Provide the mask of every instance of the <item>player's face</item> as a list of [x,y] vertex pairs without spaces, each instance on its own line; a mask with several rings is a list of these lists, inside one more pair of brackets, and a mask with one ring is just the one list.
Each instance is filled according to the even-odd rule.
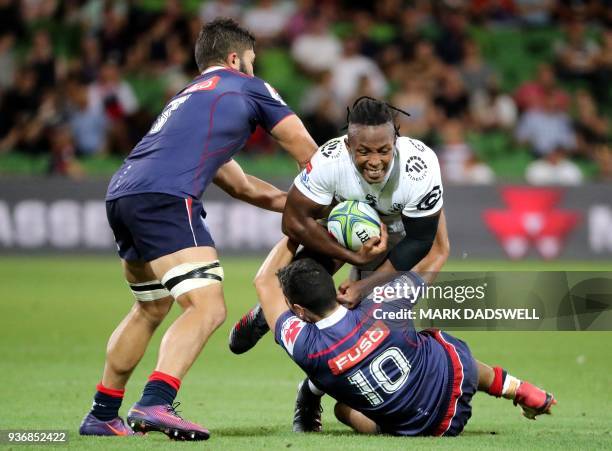
[[357,169],[368,183],[379,183],[383,181],[388,171],[393,158],[394,153],[395,131],[391,123],[374,126],[358,125],[353,125],[349,126],[348,137],[345,144],[351,153],[354,163]]
[[250,49],[243,52],[242,56],[239,61],[239,66],[238,70],[248,75],[253,76],[254,74],[254,69],[255,53],[253,49]]

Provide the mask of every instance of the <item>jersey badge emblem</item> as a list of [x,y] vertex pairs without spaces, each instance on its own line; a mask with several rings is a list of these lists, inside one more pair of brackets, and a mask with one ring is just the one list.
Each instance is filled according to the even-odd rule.
[[420,181],[424,179],[427,174],[428,170],[427,165],[421,157],[414,155],[409,158],[406,164],[406,171],[411,180]]
[[305,324],[303,321],[295,317],[291,317],[285,321],[282,327],[281,332],[281,339],[285,347],[289,354],[293,355],[294,346],[299,334],[303,328]]

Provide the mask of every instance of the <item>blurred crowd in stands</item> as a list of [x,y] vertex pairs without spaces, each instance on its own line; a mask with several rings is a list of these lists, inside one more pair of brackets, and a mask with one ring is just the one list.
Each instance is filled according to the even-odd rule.
[[[612,0],[410,0],[344,1],[216,0],[206,1],[0,0],[0,154],[14,152],[36,155],[50,154],[50,172],[78,178],[83,175],[82,159],[127,154],[148,129],[163,103],[197,74],[192,48],[202,23],[220,16],[235,18],[256,36],[258,58],[270,51],[285,54],[307,86],[291,106],[298,112],[319,145],[340,133],[346,119],[346,107],[362,94],[384,99],[412,115],[399,118],[402,133],[422,140],[437,152],[447,183],[486,184],[505,179],[504,165],[493,165],[486,151],[475,151],[472,137],[508,136],[513,149],[522,149],[530,158],[522,175],[531,184],[580,184],[585,178],[581,165],[596,167],[591,178],[604,181],[612,178],[611,123],[612,93]],[[493,59],[483,57],[483,42],[474,38],[474,30],[510,30],[509,37],[544,29],[558,32],[550,47],[550,59],[537,62],[527,78],[511,85]],[[266,134],[259,131],[245,149],[246,153],[271,153],[279,151]],[[148,81],[162,87],[156,99],[146,98]],[[290,89],[276,86],[285,98],[291,97]],[[141,80],[144,89],[135,90],[134,80]]]

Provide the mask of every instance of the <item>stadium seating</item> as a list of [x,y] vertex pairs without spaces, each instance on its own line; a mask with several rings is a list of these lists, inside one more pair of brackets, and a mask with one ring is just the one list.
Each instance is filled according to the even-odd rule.
[[[506,92],[512,92],[524,81],[532,78],[538,65],[544,61],[552,61],[554,43],[562,35],[559,27],[520,29],[501,27],[472,26],[468,32],[478,43],[487,62],[501,74],[501,88]],[[517,146],[510,133],[496,132],[483,134],[473,131],[468,134],[468,141],[480,159],[490,165],[499,180],[516,181],[522,180],[525,168],[532,159],[527,149]],[[303,97],[312,85],[312,80],[301,72],[285,47],[276,46],[258,51],[257,66],[258,74],[273,85],[291,106],[299,106]],[[125,74],[143,109],[153,116],[157,114],[163,106],[167,92],[162,78],[144,74]],[[49,30],[54,46],[54,53],[59,56],[78,55],[80,43],[79,29],[73,24],[57,22],[53,23],[35,23],[34,28],[42,27]],[[10,152],[0,156],[0,174],[44,174],[48,168],[48,156],[32,157]],[[268,174],[289,176],[295,173],[295,167],[281,155],[275,156],[263,155],[256,158],[247,155],[240,160],[257,174],[264,176]],[[82,161],[87,174],[97,174],[110,175],[121,158],[117,156],[105,159],[90,159]],[[383,45],[394,38],[395,30],[391,25],[377,23],[370,30],[370,38]],[[353,24],[341,21],[332,24],[331,30],[339,36],[345,36],[351,32]],[[153,11],[161,11],[166,3],[162,0],[145,0],[140,3],[141,7]],[[587,177],[595,175],[597,170],[595,163],[578,161],[579,165]],[[181,2],[185,11],[196,14],[201,3],[199,0]],[[28,53],[28,42],[20,42],[15,50],[21,59]],[[434,40],[439,29],[429,26],[422,33],[428,38]],[[580,81],[564,85],[571,92],[582,85]],[[602,109],[609,113],[612,109],[609,104]]]

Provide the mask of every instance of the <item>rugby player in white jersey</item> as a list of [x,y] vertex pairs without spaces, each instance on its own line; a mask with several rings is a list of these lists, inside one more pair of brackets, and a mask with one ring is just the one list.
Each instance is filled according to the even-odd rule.
[[[358,300],[363,287],[361,280],[366,270],[384,273],[396,271],[438,272],[447,259],[449,247],[443,211],[443,189],[437,157],[431,149],[418,140],[399,136],[396,120],[397,109],[384,102],[367,97],[358,99],[348,113],[347,134],[329,141],[320,147],[304,170],[297,176],[289,192],[283,216],[283,232],[304,249],[294,258],[313,257],[333,274],[344,262],[354,265],[351,279],[340,286],[338,297],[339,302],[349,305]],[[335,242],[318,220],[325,218],[333,205],[344,200],[355,200],[368,203],[377,211],[386,227],[380,239],[371,239],[356,253]],[[238,354],[248,351],[269,330],[258,304],[236,323],[230,334],[230,350]],[[299,391],[294,422],[294,431],[311,431],[320,429],[319,399],[316,387],[305,380]]]

